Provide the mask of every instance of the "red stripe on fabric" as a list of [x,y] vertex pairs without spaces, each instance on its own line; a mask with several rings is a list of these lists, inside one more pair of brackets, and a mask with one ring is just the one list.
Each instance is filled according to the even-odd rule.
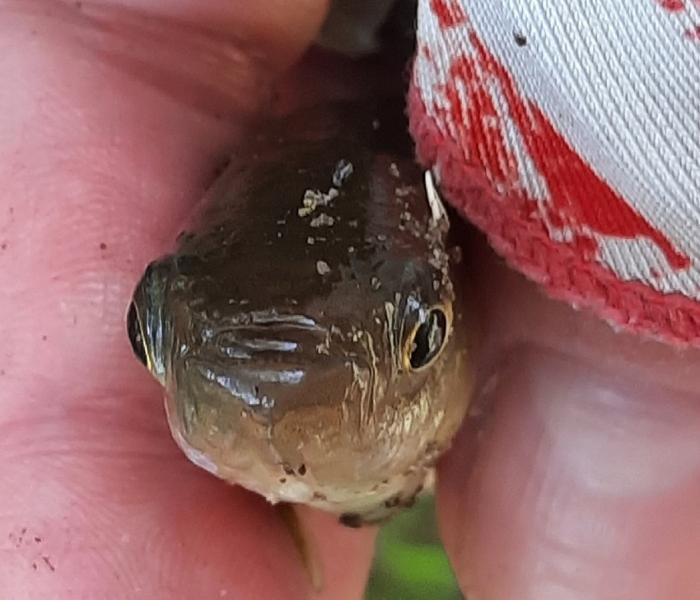
[[482,168],[465,163],[462,149],[457,141],[443,133],[427,110],[414,81],[408,96],[408,110],[412,134],[416,142],[418,158],[425,167],[440,166],[440,189],[447,200],[487,234],[490,243],[512,266],[546,288],[551,296],[595,311],[598,315],[631,331],[644,333],[674,344],[700,346],[700,303],[678,293],[663,294],[638,281],[622,281],[611,271],[599,263],[585,259],[577,248],[551,240],[543,221],[533,221],[525,218],[521,202],[504,202],[495,192],[491,182],[486,179]]
[[696,25],[694,28],[686,30],[684,33],[684,35],[687,39],[695,41],[700,41],[700,25]]
[[[454,56],[449,71],[450,78],[442,91],[449,104],[449,116],[436,102],[433,112],[453,125],[466,157],[485,169],[492,181],[511,189],[518,183],[519,175],[517,163],[504,136],[505,127],[494,103],[494,93],[497,89],[506,101],[508,115],[517,128],[536,169],[547,184],[551,203],[547,220],[554,226],[571,228],[577,235],[577,244],[589,254],[595,255],[597,241],[588,232],[625,239],[646,238],[657,246],[673,270],[685,270],[691,265],[689,257],[678,251],[669,239],[637,212],[591,168],[556,129],[536,104],[520,95],[509,72],[490,52],[474,30],[469,28],[469,40],[475,54]],[[461,98],[461,93],[467,96],[466,107]]]
[[432,11],[435,15],[441,28],[445,29],[451,27],[461,24],[466,20],[466,16],[460,4],[455,0],[430,0],[430,6]]
[[657,0],[659,5],[664,9],[670,12],[679,12],[685,10],[685,4],[684,0]]

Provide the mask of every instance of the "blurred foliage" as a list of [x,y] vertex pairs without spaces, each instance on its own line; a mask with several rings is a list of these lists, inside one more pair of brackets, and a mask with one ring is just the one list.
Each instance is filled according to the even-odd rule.
[[425,496],[410,510],[404,511],[381,529],[377,543],[377,551],[366,595],[366,600],[463,600],[452,571],[438,536],[435,512],[434,500],[432,496]]

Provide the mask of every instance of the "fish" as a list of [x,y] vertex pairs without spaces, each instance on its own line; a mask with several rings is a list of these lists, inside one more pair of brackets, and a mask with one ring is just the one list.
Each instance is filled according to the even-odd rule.
[[220,478],[264,496],[268,501],[306,504],[337,515],[340,522],[351,527],[382,522],[414,502],[417,495],[433,480],[437,458],[448,448],[467,411],[473,379],[466,285],[459,254],[450,233],[450,218],[439,196],[434,175],[415,164],[405,124],[380,106],[348,102],[309,107],[294,114],[253,123],[242,145],[204,196],[169,254],[150,262],[137,285],[127,314],[127,330],[134,353],[164,389],[166,413],[173,438],[191,461]]

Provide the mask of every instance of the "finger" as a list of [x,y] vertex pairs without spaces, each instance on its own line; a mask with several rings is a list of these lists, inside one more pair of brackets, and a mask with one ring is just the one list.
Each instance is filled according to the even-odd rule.
[[[131,355],[124,331],[125,310],[133,287],[144,265],[168,247],[193,202],[198,199],[237,133],[232,107],[249,111],[264,93],[276,50],[250,41],[242,50],[223,32],[205,33],[201,19],[194,28],[183,23],[189,5],[181,2],[177,20],[162,20],[156,3],[139,7],[152,9],[152,20],[108,5],[21,1],[0,3],[0,76],[5,83],[0,92],[0,275],[5,283],[0,291],[0,407],[0,487],[0,526],[7,536],[0,568],[0,586],[8,597],[23,597],[29,585],[37,597],[175,597],[306,598],[311,591],[292,540],[274,512],[261,499],[216,481],[185,461],[167,433],[159,391]],[[328,598],[359,596],[371,557],[371,532],[348,532],[327,519],[312,520],[313,536],[344,549],[345,577],[325,593]],[[196,3],[198,14],[216,14],[217,3]],[[237,31],[234,12],[227,31]]]
[[[81,8],[88,14],[103,14],[102,8],[109,14],[114,15],[113,7],[123,8],[122,15],[132,10],[142,18],[144,14],[156,16],[160,21],[169,20],[186,23],[190,26],[200,28],[210,36],[220,34],[225,38],[237,40],[239,44],[259,52],[259,57],[277,71],[296,62],[320,29],[329,8],[330,0],[295,0],[293,5],[283,0],[264,0],[256,3],[245,0],[211,0],[203,2],[199,0],[121,0],[115,1],[99,0],[95,2],[83,2]],[[177,43],[177,38],[173,38],[172,42]]]
[[545,298],[532,286],[483,254],[473,287],[484,328],[479,360],[480,378],[474,413],[442,467],[439,492],[443,536],[464,591],[482,600],[520,598],[648,600],[659,598],[691,598],[700,588],[697,559],[700,548],[700,380],[698,351],[682,351],[617,333],[592,317]]

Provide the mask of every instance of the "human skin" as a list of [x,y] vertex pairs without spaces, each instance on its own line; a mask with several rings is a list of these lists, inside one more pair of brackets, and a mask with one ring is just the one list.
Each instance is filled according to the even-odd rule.
[[[312,592],[297,552],[277,513],[262,499],[212,478],[187,462],[168,434],[159,389],[131,354],[123,327],[126,305],[143,265],[169,247],[179,226],[241,133],[241,115],[263,105],[270,91],[269,82],[291,66],[314,37],[327,7],[321,1],[182,0],[66,3],[46,0],[0,0],[0,360],[0,591],[7,598],[308,598]],[[551,300],[504,267],[475,235],[467,253],[480,339],[474,358],[479,375],[473,414],[439,470],[438,500],[443,537],[463,588],[479,600],[690,599],[700,588],[700,448],[699,351],[679,350],[614,331],[594,317]],[[343,529],[331,517],[303,508],[302,523],[314,543],[328,583],[318,598],[361,598],[369,567],[374,531]],[[353,79],[311,78],[288,75],[287,98],[337,92]]]

